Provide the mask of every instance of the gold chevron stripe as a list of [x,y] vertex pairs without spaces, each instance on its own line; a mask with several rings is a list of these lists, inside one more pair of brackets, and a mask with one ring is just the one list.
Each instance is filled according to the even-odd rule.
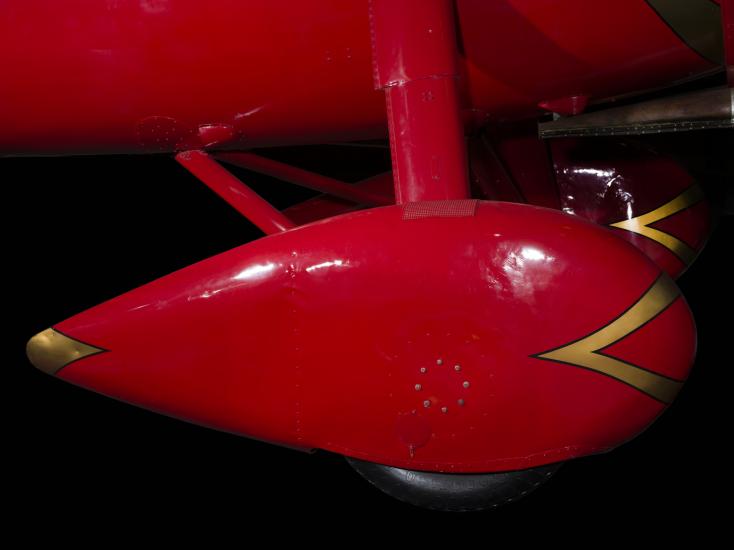
[[654,223],[683,210],[701,201],[705,197],[699,185],[694,185],[667,203],[648,213],[626,220],[611,224],[610,226],[642,235],[653,240],[666,247],[683,261],[687,265],[691,265],[697,254],[696,250],[674,236],[649,226]]
[[37,334],[30,339],[26,347],[27,356],[32,364],[41,371],[54,375],[70,363],[98,353],[102,353],[108,350],[93,346],[72,338],[56,330],[49,328]]
[[636,303],[609,324],[581,339],[553,350],[536,355],[534,357],[563,363],[589,369],[614,378],[635,388],[666,404],[672,401],[682,386],[682,382],[644,369],[602,353],[601,350],[625,338],[664,311],[679,295],[679,291],[675,283],[663,273]]

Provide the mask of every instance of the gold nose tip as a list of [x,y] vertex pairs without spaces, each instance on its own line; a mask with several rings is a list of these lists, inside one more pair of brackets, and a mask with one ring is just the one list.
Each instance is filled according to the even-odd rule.
[[53,329],[49,328],[33,336],[27,343],[26,352],[29,360],[38,369],[49,374],[55,374],[64,367],[73,362],[91,355],[103,352],[104,350],[84,343],[69,337]]

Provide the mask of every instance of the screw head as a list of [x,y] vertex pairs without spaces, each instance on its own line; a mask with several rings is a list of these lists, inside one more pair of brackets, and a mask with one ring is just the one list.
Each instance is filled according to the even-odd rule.
[[459,406],[464,406],[465,402],[466,401],[462,398],[459,398],[457,402]]
[[443,360],[441,359],[437,359],[436,364],[440,366],[443,365]]
[[425,367],[421,367],[420,370],[421,373],[426,373],[427,371],[427,369]]
[[416,391],[420,391],[422,389],[422,385],[420,384],[415,384],[415,389]]
[[441,408],[441,412],[443,413],[447,413],[448,412],[448,408],[445,406]]
[[454,370],[457,372],[461,371],[461,366],[458,364],[457,363],[454,367]]
[[423,403],[424,407],[429,408],[431,403],[430,400],[424,400]]
[[464,381],[462,385],[464,388],[468,388],[470,385],[469,381]]

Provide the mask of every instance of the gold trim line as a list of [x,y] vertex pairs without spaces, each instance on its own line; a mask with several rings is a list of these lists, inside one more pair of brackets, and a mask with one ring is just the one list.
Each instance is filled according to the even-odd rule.
[[102,353],[106,350],[79,341],[65,335],[50,327],[34,336],[27,342],[26,351],[29,360],[38,369],[48,374],[55,374],[70,363],[95,354]]
[[656,281],[636,303],[615,320],[598,330],[581,339],[556,349],[534,356],[534,357],[563,363],[592,370],[611,377],[635,388],[666,404],[671,403],[682,386],[682,382],[603,354],[601,350],[625,338],[661,313],[679,296],[679,290],[673,281],[666,275],[661,275]]
[[657,242],[671,251],[687,265],[691,264],[697,255],[697,251],[676,237],[660,230],[650,227],[654,223],[671,216],[705,199],[701,186],[693,185],[669,202],[650,212],[633,218],[610,224],[610,226],[642,235]]

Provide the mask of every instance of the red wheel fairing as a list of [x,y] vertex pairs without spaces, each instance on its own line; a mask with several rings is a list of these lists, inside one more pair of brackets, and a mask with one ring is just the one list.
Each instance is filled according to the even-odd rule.
[[56,371],[58,377],[134,404],[216,428],[301,449],[322,448],[366,460],[413,470],[484,472],[527,468],[610,449],[634,436],[660,414],[687,376],[695,350],[695,330],[689,310],[674,284],[644,255],[606,229],[553,210],[517,204],[455,201],[377,208],[334,218],[261,239],[179,271],[55,325],[59,333],[104,351],[86,356]]

